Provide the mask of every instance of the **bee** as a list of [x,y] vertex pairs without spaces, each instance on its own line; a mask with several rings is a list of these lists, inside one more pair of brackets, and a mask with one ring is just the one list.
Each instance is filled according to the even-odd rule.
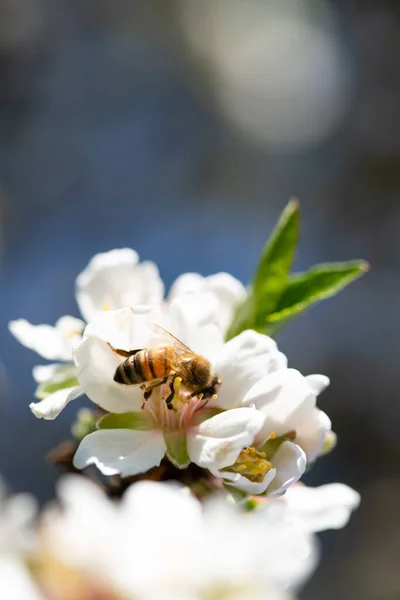
[[156,328],[162,332],[169,340],[170,344],[152,348],[131,350],[127,351],[111,347],[117,354],[126,358],[117,368],[114,375],[114,381],[126,385],[140,385],[144,391],[144,399],[148,401],[154,389],[168,382],[170,389],[170,395],[164,400],[169,410],[174,408],[172,403],[175,393],[175,379],[179,377],[184,385],[191,391],[190,397],[197,396],[202,399],[216,398],[221,382],[218,376],[214,373],[210,362],[204,357],[196,354],[180,340],[158,325],[152,324]]

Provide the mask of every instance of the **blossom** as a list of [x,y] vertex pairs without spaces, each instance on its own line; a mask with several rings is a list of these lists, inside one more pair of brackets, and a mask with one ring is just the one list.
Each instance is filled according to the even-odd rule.
[[[266,493],[270,496],[279,496],[301,477],[307,465],[315,460],[323,446],[326,435],[331,426],[329,417],[316,406],[316,395],[330,383],[327,377],[320,375],[313,375],[306,377],[294,369],[277,368],[262,376],[241,398],[241,405],[255,408],[263,414],[263,425],[256,433],[249,446],[240,453],[233,464],[224,468],[217,467],[215,461],[203,461],[201,466],[207,466],[215,476],[224,478],[230,486],[252,495]],[[206,420],[198,429],[200,435],[208,434],[209,424]],[[228,408],[224,398],[218,398],[213,404]]]
[[[180,297],[171,303],[168,315],[163,314],[158,308],[140,307],[110,311],[86,327],[84,341],[74,350],[80,384],[90,399],[114,416],[105,418],[100,426],[107,422],[107,426],[85,437],[79,446],[74,462],[79,469],[94,463],[107,475],[118,473],[125,476],[143,472],[159,464],[166,453],[173,463],[182,468],[191,461],[199,464],[202,455],[212,452],[219,465],[229,464],[249,442],[261,426],[263,418],[261,413],[251,408],[240,407],[216,414],[207,420],[213,432],[207,437],[208,451],[198,437],[198,422],[208,417],[207,402],[200,396],[192,396],[183,383],[175,393],[174,410],[168,410],[164,401],[171,391],[168,385],[159,386],[145,402],[141,387],[122,385],[114,380],[115,371],[123,360],[113,349],[151,348],[171,342],[149,327],[149,322],[161,322],[195,352],[203,354],[210,362],[214,371],[223,380],[234,370],[237,383],[236,394],[249,387],[262,376],[270,361],[270,356],[280,356],[273,341],[251,331],[243,333],[239,340],[223,343],[222,334],[217,325],[211,325],[213,306],[190,297]],[[235,349],[234,358],[237,370],[232,363],[232,345]],[[218,461],[216,456],[219,448],[224,457]]]
[[34,547],[34,538],[33,521],[36,511],[36,504],[30,496],[23,494],[7,497],[3,483],[0,480],[0,588],[7,600],[40,600],[41,596],[30,576],[24,561]]
[[[133,249],[123,248],[95,255],[84,270],[78,276],[76,282],[76,299],[81,313],[87,322],[103,312],[112,308],[120,308],[131,303],[161,302],[164,292],[164,286],[155,264],[149,261],[140,263],[138,255]],[[54,327],[49,325],[33,325],[24,319],[9,322],[9,329],[19,342],[48,360],[64,361],[60,363],[34,367],[33,376],[39,386],[35,395],[41,402],[29,404],[32,411],[37,418],[54,419],[69,402],[83,395],[76,378],[76,369],[72,361],[72,351],[81,340],[85,322],[70,316],[64,316],[57,321]]]
[[78,276],[76,280],[76,299],[81,312],[86,322],[90,322],[106,310],[118,309],[127,306],[141,304],[157,305],[161,303],[164,295],[164,285],[159,275],[157,266],[151,261],[139,262],[139,256],[133,249],[125,248],[98,254],[93,257],[85,268]]
[[157,266],[151,261],[140,262],[137,252],[127,247],[95,255],[76,279],[76,300],[84,321],[70,316],[61,317],[54,326],[46,325],[33,325],[24,319],[20,319],[10,322],[9,329],[19,342],[48,360],[61,361],[54,364],[35,367],[33,373],[34,379],[39,385],[36,396],[41,402],[31,403],[30,407],[37,418],[54,419],[69,402],[82,394],[76,379],[76,369],[72,362],[72,352],[81,339],[85,323],[95,319],[105,311],[143,304],[158,305],[168,312],[169,304],[177,297],[189,294],[209,294],[217,304],[217,312],[215,322],[225,331],[229,323],[235,307],[245,295],[245,289],[239,281],[227,273],[221,273],[206,277],[193,273],[188,273],[179,277],[172,286],[169,296],[164,301],[164,285],[159,275]]
[[[309,395],[315,400],[315,393],[309,383],[298,390],[292,381],[293,371],[287,368],[286,358],[270,337],[248,330],[224,344],[220,329],[210,323],[215,306],[189,295],[178,298],[171,303],[168,315],[155,308],[147,307],[109,311],[86,328],[83,342],[76,348],[75,355],[80,385],[91,400],[111,414],[100,422],[100,429],[88,435],[82,441],[73,460],[79,470],[94,463],[105,475],[119,474],[126,476],[144,472],[159,464],[165,455],[180,469],[192,462],[210,471],[214,476],[223,478],[231,486],[250,494],[280,494],[303,475],[307,460],[306,453],[293,438],[303,441],[299,413],[307,416]],[[206,401],[198,396],[190,396],[183,383],[175,392],[173,410],[168,410],[164,401],[171,391],[168,385],[159,386],[145,402],[141,387],[122,385],[114,380],[115,371],[124,359],[113,348],[131,349],[137,347],[152,348],[164,343],[149,326],[150,321],[161,322],[194,351],[205,356],[222,382],[217,398]],[[274,382],[279,374],[279,381],[286,381],[286,396],[274,391],[272,409],[267,413],[257,408],[259,383],[270,376]],[[316,432],[310,427],[303,436],[305,440]],[[284,413],[280,405],[288,401],[291,409]]]
[[45,556],[52,556],[76,572],[84,573],[87,580],[97,580],[103,589],[110,589],[125,598],[202,600],[216,598],[260,600],[267,597],[273,600],[287,599],[287,593],[298,588],[310,574],[315,566],[317,558],[315,542],[310,534],[289,521],[282,515],[278,518],[262,511],[247,514],[221,500],[211,499],[203,508],[187,489],[177,486],[152,482],[143,482],[132,485],[127,491],[119,505],[114,505],[91,483],[81,478],[70,476],[64,478],[58,488],[63,511],[53,508],[44,516],[41,534],[42,550]]

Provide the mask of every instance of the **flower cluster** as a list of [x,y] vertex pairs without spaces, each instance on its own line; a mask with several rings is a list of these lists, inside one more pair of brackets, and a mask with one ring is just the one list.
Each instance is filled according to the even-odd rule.
[[[69,402],[85,394],[107,414],[98,421],[97,430],[83,437],[73,462],[79,470],[94,464],[106,475],[134,476],[158,466],[165,457],[178,469],[186,469],[192,462],[231,489],[252,495],[281,496],[320,454],[331,428],[330,419],[316,405],[316,397],[330,382],[324,375],[305,376],[287,366],[287,360],[270,337],[249,329],[225,342],[226,333],[236,307],[246,296],[246,289],[230,275],[223,273],[204,278],[196,274],[184,274],[174,283],[168,296],[164,300],[164,287],[154,263],[140,263],[134,250],[124,249],[96,255],[76,280],[76,299],[87,325],[72,317],[62,317],[54,327],[44,325],[34,326],[22,320],[12,322],[9,327],[18,340],[51,360],[67,361],[34,368],[34,376],[39,385],[37,394],[41,400],[31,405],[32,412],[39,418],[54,419]],[[160,350],[183,344],[189,348],[179,368],[165,362],[157,379],[151,356],[160,356]],[[204,357],[208,376],[219,383],[212,390],[192,386],[198,374],[194,371],[187,375],[193,355]],[[129,385],[129,368],[121,365],[132,355],[131,369],[140,370],[142,385]],[[135,361],[134,353],[141,349],[146,349],[145,357]],[[115,373],[125,367],[125,375],[119,380]],[[180,340],[175,343],[166,331]]]
[[222,497],[210,499],[203,507],[188,489],[180,486],[151,482],[136,483],[129,488],[120,503],[112,503],[99,488],[84,478],[69,475],[59,482],[58,493],[61,504],[47,507],[34,529],[32,504],[24,497],[2,499],[0,526],[0,589],[8,600],[92,600],[97,597],[106,600],[207,600],[217,598],[229,600],[287,600],[304,582],[314,569],[318,556],[314,533],[324,529],[343,527],[359,500],[358,495],[349,488],[337,484],[314,489],[294,486],[283,499],[265,502],[245,515],[239,508]]

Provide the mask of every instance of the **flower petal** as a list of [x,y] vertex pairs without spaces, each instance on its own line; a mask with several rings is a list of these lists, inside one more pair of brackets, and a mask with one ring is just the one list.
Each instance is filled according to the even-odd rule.
[[82,314],[87,321],[94,320],[103,310],[118,309],[129,305],[146,304],[160,304],[164,294],[164,286],[155,263],[150,262],[138,263],[138,255],[134,250],[126,248],[98,254],[93,257],[87,266],[77,278],[76,283],[76,298]]
[[45,359],[52,360],[70,361],[72,357],[72,350],[79,337],[79,333],[83,328],[83,322],[73,317],[65,316],[57,321],[56,326],[44,325],[33,325],[24,319],[15,320],[9,323],[9,330],[20,343],[39,354]]
[[246,297],[246,290],[242,283],[231,275],[227,273],[222,272],[206,277],[204,277],[196,273],[186,273],[177,278],[172,285],[169,295],[169,300],[171,301],[180,296],[187,294],[200,294],[204,292],[212,292],[215,296],[218,302],[218,325],[224,332],[231,322],[234,310],[237,304]]
[[278,436],[283,435],[293,430],[297,433],[303,424],[307,422],[312,411],[315,407],[315,396],[302,374],[293,369],[287,369],[270,374],[256,383],[244,398],[243,403],[249,406],[253,405],[266,416],[264,427],[260,434],[260,443],[264,433],[266,439],[272,431]]
[[104,475],[110,475],[119,474],[123,477],[145,472],[155,466],[159,465],[165,454],[166,448],[162,433],[158,431],[146,432],[120,429],[122,430],[100,430],[86,436],[82,441],[74,457],[74,466],[80,470],[94,463]]
[[169,302],[178,297],[185,294],[196,294],[202,291],[203,286],[205,278],[201,275],[197,273],[193,272],[189,272],[178,276],[176,280],[172,284],[168,296]]
[[344,484],[336,483],[321,486],[316,488],[312,488],[302,485],[297,485],[290,488],[284,498],[288,514],[307,531],[313,533],[329,529],[338,529],[344,527],[347,523],[350,517],[352,511],[358,507],[360,502],[360,495],[355,491]]
[[298,430],[298,434],[296,438],[296,443],[302,447],[307,456],[307,460],[311,462],[317,458],[324,444],[327,432],[331,430],[331,422],[328,416],[322,411],[317,408],[315,408],[301,426]]
[[305,378],[315,394],[318,395],[327,387],[329,386],[330,382],[329,378],[327,376],[320,374],[313,374],[305,377]]
[[53,377],[62,373],[65,368],[69,369],[65,364],[61,363],[54,363],[46,365],[38,365],[32,368],[32,373],[33,377],[36,383],[43,383],[52,379]]
[[250,408],[239,408],[223,412],[203,422],[188,432],[188,453],[192,461],[202,467],[218,469],[232,465],[243,448],[252,445],[254,438],[263,425],[264,418],[261,413]]
[[258,495],[264,493],[276,475],[276,469],[271,469],[266,473],[263,482],[253,482],[238,473],[210,469],[214,476],[225,479],[227,484],[243,491],[250,495]]
[[223,334],[221,330],[218,326],[218,306],[216,298],[211,293],[204,293],[197,295],[188,295],[176,298],[169,306],[167,322],[167,327],[169,331],[179,339],[190,347],[196,353],[207,357],[211,362],[219,355],[223,345]]
[[276,497],[281,495],[294,483],[300,479],[304,472],[306,467],[307,461],[305,453],[297,444],[287,441],[282,444],[272,459],[272,463],[276,471],[276,475],[267,490],[268,497]]
[[88,397],[101,408],[113,413],[122,413],[140,410],[143,402],[143,393],[138,385],[123,385],[114,381],[114,373],[124,358],[115,353],[106,341],[93,337],[89,337],[78,346],[74,353],[75,362],[78,369],[78,380]]
[[203,293],[198,295],[187,295],[174,299],[169,306],[169,324],[172,333],[185,343],[190,344],[192,341],[191,337],[196,330],[205,325],[218,325],[218,304],[216,299],[213,294],[207,293]]
[[228,273],[221,272],[216,274],[206,277],[206,290],[210,291],[216,294],[219,300],[219,319],[220,327],[225,331],[227,330],[232,320],[236,306],[245,299],[247,294],[246,289],[241,282]]
[[253,385],[263,377],[273,372],[286,369],[287,359],[277,348],[276,343],[269,337],[258,333],[252,330],[247,330],[225,344],[215,365],[215,369],[222,381],[218,399],[214,404],[222,408],[230,408],[242,405],[243,398]]
[[[200,503],[195,497],[188,493],[188,488],[181,486],[175,482],[164,484],[152,481],[141,481],[128,488],[123,497],[121,503],[122,510],[126,510],[138,523],[142,523],[155,530],[165,531],[167,527],[171,527],[171,534],[176,529],[177,525],[192,528],[196,522],[201,526],[203,515],[202,508]],[[148,515],[152,515],[152,519],[151,526],[148,522]],[[171,515],[179,515],[179,519],[171,519]]]
[[70,402],[85,394],[81,387],[73,387],[68,388],[60,389],[39,402],[30,404],[30,409],[37,418],[42,418],[46,420],[54,420],[66,406]]
[[103,312],[86,327],[84,334],[84,338],[98,338],[110,344],[115,348],[129,350],[148,347],[154,344],[155,334],[149,324],[154,322],[159,323],[163,323],[163,316],[159,307],[144,305],[136,305],[138,306]]

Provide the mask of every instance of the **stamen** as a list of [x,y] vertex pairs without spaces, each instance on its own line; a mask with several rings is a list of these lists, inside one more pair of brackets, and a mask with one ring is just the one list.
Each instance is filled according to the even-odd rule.
[[245,476],[249,481],[260,483],[264,480],[265,474],[272,468],[272,464],[266,459],[266,453],[258,451],[253,447],[248,447],[243,449],[233,465],[222,469],[224,471],[235,472]]

